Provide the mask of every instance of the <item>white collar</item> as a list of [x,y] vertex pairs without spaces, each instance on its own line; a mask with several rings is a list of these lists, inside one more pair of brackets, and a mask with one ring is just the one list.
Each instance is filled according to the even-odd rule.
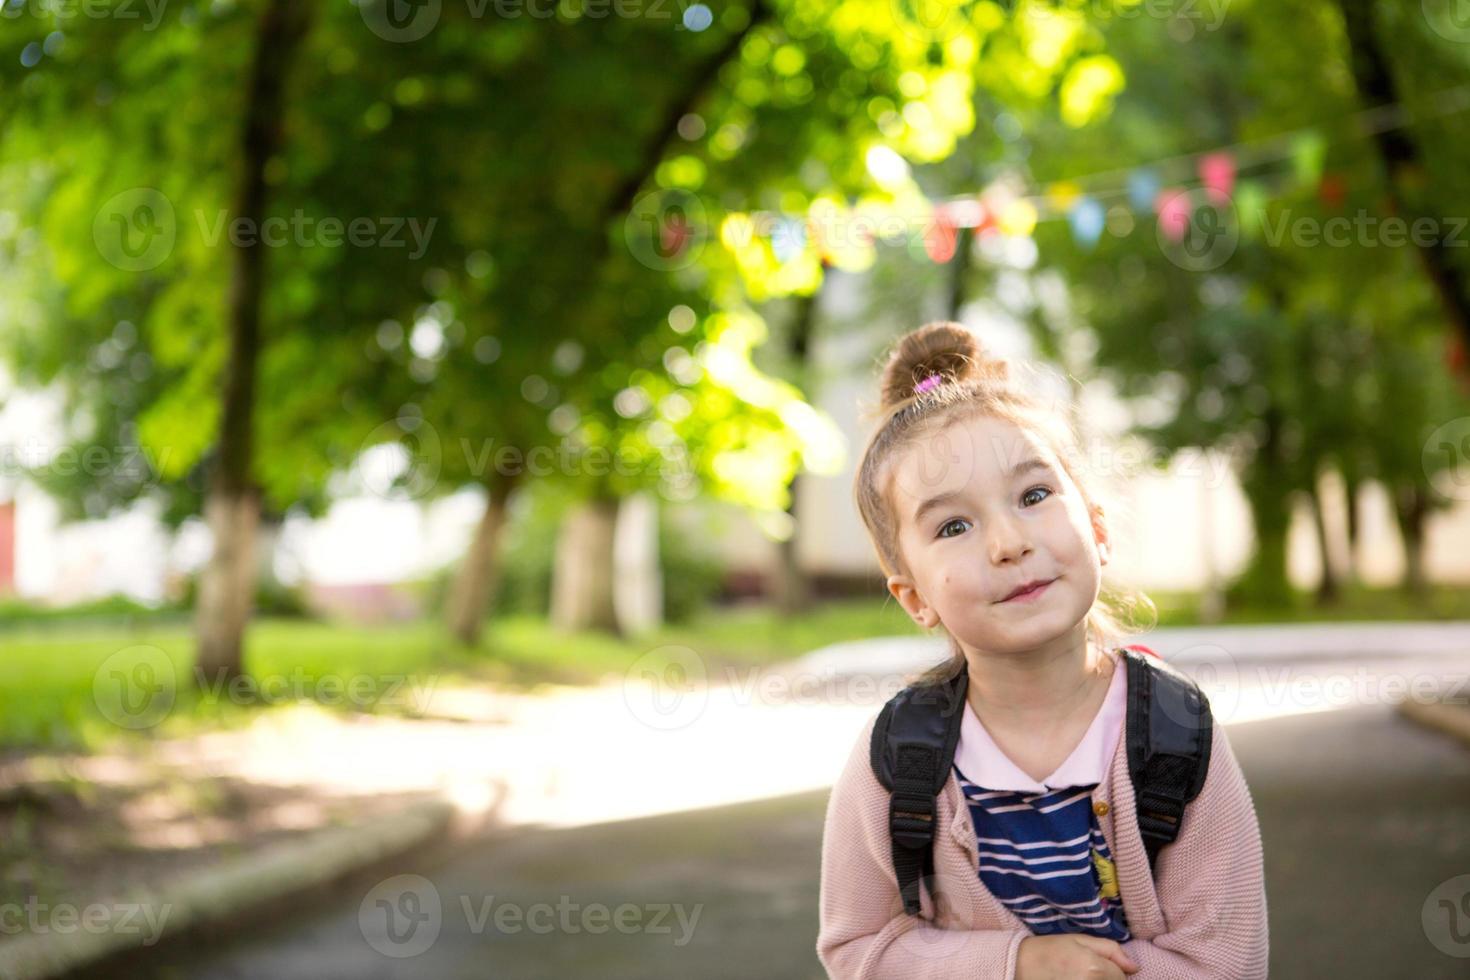
[[1039,793],[1046,793],[1059,788],[1102,783],[1122,735],[1126,711],[1126,662],[1119,654],[1109,652],[1114,662],[1113,674],[1105,698],[1081,740],[1064,762],[1045,779],[1038,781],[1026,774],[999,748],[966,699],[959,740],[954,763],[969,782],[986,789]]

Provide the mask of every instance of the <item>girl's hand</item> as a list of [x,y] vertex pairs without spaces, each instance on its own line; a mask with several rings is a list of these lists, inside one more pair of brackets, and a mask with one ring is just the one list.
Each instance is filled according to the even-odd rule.
[[1043,936],[1029,936],[1022,941],[1018,949],[1016,980],[1123,980],[1125,974],[1137,973],[1140,967],[1131,960],[1117,942],[1097,937],[1074,934],[1055,934]]

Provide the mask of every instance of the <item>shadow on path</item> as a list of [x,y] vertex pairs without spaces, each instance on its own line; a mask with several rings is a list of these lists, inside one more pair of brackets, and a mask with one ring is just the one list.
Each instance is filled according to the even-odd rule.
[[[208,945],[189,939],[158,951],[143,976],[197,980],[283,980],[435,978],[561,978],[822,977],[814,952],[821,828],[827,793],[820,791],[745,804],[566,830],[531,830],[475,841],[396,871],[428,878],[431,888],[411,878],[349,882],[329,901],[294,911],[276,924]],[[1470,963],[1435,949],[1421,923],[1421,909],[1439,882],[1470,871],[1470,752],[1448,738],[1422,731],[1383,706],[1368,706],[1234,725],[1228,730],[1257,802],[1265,844],[1274,978],[1465,977]]]

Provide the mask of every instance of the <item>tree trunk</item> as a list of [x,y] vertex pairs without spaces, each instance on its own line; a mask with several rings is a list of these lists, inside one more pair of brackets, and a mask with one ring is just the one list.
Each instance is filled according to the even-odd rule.
[[[1401,100],[1374,16],[1375,3],[1365,0],[1338,0],[1351,53],[1350,66],[1361,100],[1367,105],[1387,112]],[[1395,211],[1411,226],[1420,218],[1433,215],[1437,209],[1427,204],[1420,188],[1430,186],[1413,127],[1388,127],[1375,134],[1374,141],[1388,177],[1388,194]],[[1417,245],[1416,251],[1437,294],[1447,321],[1464,343],[1470,343],[1470,285],[1462,268],[1449,254],[1445,241],[1435,236],[1427,245]]]
[[253,549],[255,569],[255,581],[260,589],[274,589],[282,585],[275,567],[276,556],[279,546],[283,522],[279,516],[261,515],[256,529]]
[[[1217,531],[1212,491],[1208,480],[1202,478],[1198,482],[1198,501],[1201,518],[1201,552],[1205,573],[1204,585],[1200,595],[1197,611],[1201,622],[1208,624],[1218,622],[1222,619],[1225,607],[1225,599],[1216,552],[1216,537]],[[1202,470],[1206,472],[1207,450],[1201,446],[1198,456]]]
[[1319,547],[1319,558],[1321,569],[1316,596],[1317,605],[1328,605],[1336,602],[1340,595],[1339,581],[1334,565],[1331,545],[1324,507],[1325,503],[1318,482],[1314,479],[1307,494],[1312,515],[1315,533]]
[[1361,582],[1361,572],[1359,558],[1359,543],[1361,535],[1361,524],[1360,503],[1362,482],[1355,470],[1350,468],[1344,472],[1344,488],[1346,507],[1347,562],[1346,571],[1346,585],[1351,588],[1356,588]]
[[950,320],[958,322],[963,307],[968,298],[967,280],[970,264],[974,229],[969,227],[956,229],[955,252],[951,260],[949,291],[947,302],[947,315]]
[[663,582],[659,556],[659,518],[657,496],[643,490],[623,500],[618,509],[614,543],[614,603],[620,629],[626,634],[637,634],[657,628],[663,622]]
[[788,484],[789,501],[786,511],[792,520],[791,534],[784,540],[777,542],[778,566],[775,586],[777,607],[785,614],[797,614],[810,609],[813,599],[809,580],[800,566],[799,555],[799,537],[800,525],[797,508],[801,475],[797,472]]
[[1424,563],[1425,527],[1429,510],[1427,497],[1420,487],[1413,484],[1402,484],[1394,488],[1395,515],[1404,545],[1405,555],[1405,570],[1400,587],[1403,592],[1417,599],[1425,599],[1428,593],[1428,586]]
[[197,601],[196,637],[198,645],[197,676],[201,684],[212,684],[232,678],[241,672],[243,660],[243,635],[251,611],[257,580],[257,568],[254,551],[255,535],[260,515],[260,501],[256,490],[246,489],[235,494],[216,489],[205,501],[205,515],[213,537],[213,551],[200,579]]
[[619,503],[616,498],[594,498],[577,507],[563,524],[557,542],[553,575],[551,618],[553,626],[564,631],[599,630],[615,634],[620,633],[614,601],[613,577],[615,532]]
[[465,647],[478,646],[483,623],[497,588],[500,573],[499,544],[508,512],[511,484],[487,488],[487,497],[484,511],[454,578],[447,606],[448,625],[455,638]]
[[[799,541],[800,523],[798,509],[800,470],[789,481],[787,488],[789,502],[785,511],[792,518],[791,534],[778,544],[777,604],[782,613],[797,614],[810,608],[812,600],[810,584],[799,563]],[[811,380],[810,353],[821,289],[821,284],[811,295],[798,297],[788,344],[788,353],[792,367],[793,382],[809,397]],[[822,283],[826,281],[830,268],[823,262]]]
[[1289,493],[1282,491],[1287,485],[1286,468],[1281,457],[1281,410],[1276,406],[1269,406],[1263,415],[1266,437],[1255,458],[1248,466],[1242,478],[1242,485],[1250,508],[1256,541],[1256,549],[1245,572],[1230,589],[1232,597],[1254,604],[1279,606],[1289,604],[1291,593],[1286,567],[1287,539],[1290,521]]
[[[233,251],[227,305],[229,346],[224,378],[221,423],[205,509],[215,546],[202,573],[196,614],[197,664],[201,678],[231,677],[242,672],[243,635],[252,602],[254,534],[260,518],[260,494],[252,481],[253,423],[261,298],[264,286],[264,250],[260,247],[236,247]],[[233,217],[262,225],[266,210],[265,166],[281,147],[285,76],[307,28],[310,5],[289,0],[271,0],[259,23],[249,84],[240,150],[241,167]]]

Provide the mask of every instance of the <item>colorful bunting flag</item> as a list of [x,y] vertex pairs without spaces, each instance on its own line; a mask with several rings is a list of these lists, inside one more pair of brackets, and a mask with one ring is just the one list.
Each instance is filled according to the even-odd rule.
[[1106,212],[1100,203],[1094,198],[1082,195],[1067,216],[1075,239],[1086,248],[1092,248],[1102,233],[1106,219]]

